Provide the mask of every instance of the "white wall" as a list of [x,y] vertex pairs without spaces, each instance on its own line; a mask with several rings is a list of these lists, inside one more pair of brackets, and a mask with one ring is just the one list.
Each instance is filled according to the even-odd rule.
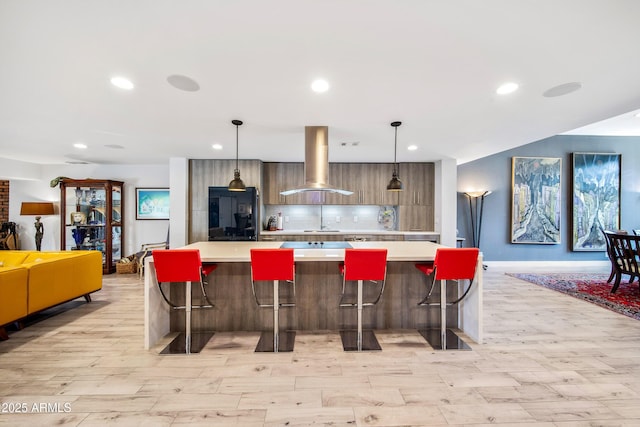
[[[135,187],[169,187],[169,165],[38,165],[29,167],[16,179],[17,174],[7,175],[5,179],[10,180],[9,220],[17,223],[21,250],[35,250],[35,239],[34,216],[20,216],[20,206],[23,201],[56,201],[56,214],[59,214],[60,188],[50,188],[50,181],[59,176],[63,176],[75,179],[111,179],[125,182],[125,209],[124,213],[125,230],[124,255],[129,255],[138,251],[142,243],[159,242],[166,240],[169,221],[163,220],[135,220]],[[42,218],[45,230],[42,243],[42,250],[60,250],[60,219],[57,215]]]

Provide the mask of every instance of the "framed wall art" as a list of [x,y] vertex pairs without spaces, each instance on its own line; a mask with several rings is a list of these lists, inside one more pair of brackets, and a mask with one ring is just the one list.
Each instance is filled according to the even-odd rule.
[[512,157],[512,202],[511,243],[548,244],[559,244],[561,240],[561,208],[562,204],[561,189],[561,180],[562,162],[561,158],[531,157]]
[[169,189],[167,188],[136,188],[136,220],[168,220],[170,212]]
[[611,230],[619,230],[620,218],[620,191],[621,169],[621,155],[614,153],[573,153],[572,157],[573,165],[573,209],[572,220],[573,224],[572,237],[572,250],[577,251],[606,251],[606,243],[600,229]]

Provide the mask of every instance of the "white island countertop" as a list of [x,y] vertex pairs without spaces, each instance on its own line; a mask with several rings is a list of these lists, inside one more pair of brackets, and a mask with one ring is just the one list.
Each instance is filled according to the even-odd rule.
[[[279,248],[284,242],[266,241],[242,241],[232,242],[199,242],[188,245],[183,248],[200,249],[202,262],[250,262],[250,248]],[[347,242],[354,248],[383,248],[388,249],[387,260],[391,262],[408,261],[430,261],[434,259],[436,250],[440,245],[427,241],[370,241],[368,242]],[[344,249],[294,249],[295,261],[342,261],[344,257]]]

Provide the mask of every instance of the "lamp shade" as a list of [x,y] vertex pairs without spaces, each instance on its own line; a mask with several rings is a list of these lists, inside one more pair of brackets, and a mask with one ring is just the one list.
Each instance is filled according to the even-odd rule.
[[402,191],[403,189],[403,184],[398,177],[397,172],[394,172],[392,178],[387,186],[387,190],[390,191]]
[[492,193],[490,192],[492,191],[484,190],[480,190],[478,191],[468,191],[464,193],[467,196],[471,198],[476,198],[486,196]]
[[237,168],[234,172],[234,179],[229,183],[228,188],[229,191],[246,191],[246,187],[244,183],[241,179],[240,177],[240,173],[238,169]]
[[36,216],[53,215],[54,213],[54,204],[51,202],[22,202],[21,206],[20,215],[38,215]]

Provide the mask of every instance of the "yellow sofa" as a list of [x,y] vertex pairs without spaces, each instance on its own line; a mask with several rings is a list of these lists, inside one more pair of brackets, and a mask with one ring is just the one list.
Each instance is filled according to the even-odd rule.
[[102,254],[98,251],[72,251],[50,252],[24,251],[0,251],[0,339],[8,339],[4,325],[21,319],[29,315],[64,302],[83,296],[90,302],[90,293],[100,290],[102,286]]

